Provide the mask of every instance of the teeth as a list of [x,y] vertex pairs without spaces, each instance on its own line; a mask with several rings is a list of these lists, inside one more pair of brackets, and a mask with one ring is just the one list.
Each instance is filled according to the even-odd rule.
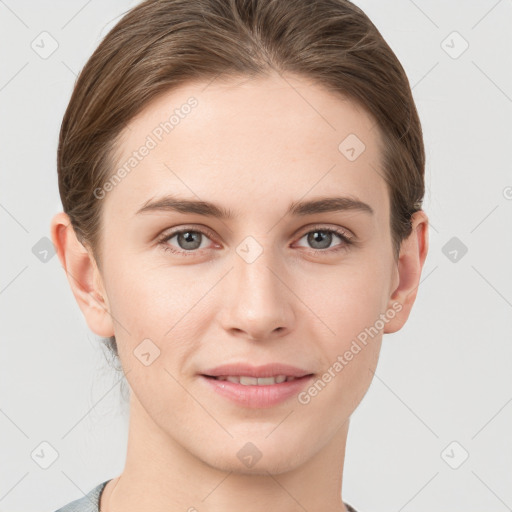
[[246,376],[223,376],[215,377],[219,380],[226,380],[230,382],[237,383],[244,385],[258,385],[262,386],[267,385],[272,385],[277,383],[281,383],[285,381],[290,381],[295,379],[295,377],[288,377],[284,375],[277,375],[279,376],[272,377],[258,378]]

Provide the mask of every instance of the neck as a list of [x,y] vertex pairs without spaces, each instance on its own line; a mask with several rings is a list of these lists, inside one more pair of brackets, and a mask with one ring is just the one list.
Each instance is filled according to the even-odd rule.
[[248,512],[260,512],[264,510],[279,510],[283,512],[300,512],[316,510],[327,512],[347,512],[341,495],[344,458],[349,421],[340,426],[333,437],[311,457],[303,463],[274,471],[269,467],[257,470],[258,464],[244,471],[214,466],[197,457],[156,425],[151,419],[132,393],[130,405],[130,421],[126,462],[122,474],[108,483],[101,497],[100,510],[106,512],[150,510],[157,512],[180,510],[191,512],[233,512],[241,510]]

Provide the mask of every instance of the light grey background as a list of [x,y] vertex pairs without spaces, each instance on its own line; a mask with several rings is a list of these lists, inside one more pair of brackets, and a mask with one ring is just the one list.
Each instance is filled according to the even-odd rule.
[[[431,220],[430,249],[416,303],[409,321],[399,333],[384,336],[381,357],[373,383],[351,421],[344,472],[343,498],[362,512],[443,510],[500,512],[512,509],[512,177],[510,151],[512,147],[512,1],[356,0],[393,48],[408,74],[423,125],[427,156],[425,209]],[[65,0],[48,2],[0,0],[0,40],[2,51],[0,83],[1,174],[0,215],[2,238],[0,289],[2,344],[0,367],[0,510],[52,511],[123,471],[127,434],[127,416],[120,403],[119,375],[107,364],[97,337],[87,328],[56,255],[44,257],[44,237],[49,237],[50,218],[61,208],[57,185],[56,152],[59,127],[77,74],[100,41],[122,13],[138,2]],[[54,53],[44,59],[32,48],[51,50],[51,41],[43,30],[59,43]],[[59,454],[47,470],[38,465],[50,461],[51,449],[40,444],[47,441]],[[465,40],[470,46],[460,55]]]

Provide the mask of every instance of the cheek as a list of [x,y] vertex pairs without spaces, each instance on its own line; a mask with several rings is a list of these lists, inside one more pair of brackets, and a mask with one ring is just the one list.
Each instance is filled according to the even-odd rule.
[[333,272],[330,280],[324,280],[323,294],[318,287],[309,286],[308,303],[322,321],[317,328],[315,323],[316,338],[321,347],[323,373],[317,386],[320,390],[324,384],[329,389],[322,393],[324,400],[343,404],[344,413],[350,413],[362,399],[370,384],[377,364],[381,346],[383,325],[381,314],[385,314],[388,299],[387,292],[391,276],[384,260],[378,260],[376,256],[366,261],[359,260],[360,265],[340,267],[337,272]]
[[325,339],[331,338],[339,341],[338,347],[358,335],[363,330],[375,324],[385,310],[389,298],[387,293],[391,277],[389,270],[383,261],[377,261],[373,260],[358,261],[357,265],[342,265],[331,273],[328,278],[317,280],[308,280],[302,291],[302,296],[307,297],[307,303],[319,319],[323,320],[323,331],[325,331]]
[[136,394],[148,395],[145,400],[152,400],[151,390],[166,389],[171,396],[173,392],[179,393],[183,391],[172,377],[181,380],[180,373],[184,366],[186,372],[190,353],[197,349],[194,340],[199,339],[197,332],[210,321],[204,304],[208,301],[201,300],[211,287],[209,278],[203,281],[193,280],[180,268],[142,269],[137,272],[129,271],[129,265],[126,260],[123,265],[111,271],[108,291],[112,315],[115,319],[115,327],[119,356],[131,387]]
[[155,336],[155,339],[164,339],[172,329],[181,330],[182,326],[190,322],[190,318],[195,316],[194,306],[206,295],[211,287],[210,279],[197,279],[197,271],[194,276],[192,266],[187,269],[180,267],[163,266],[159,268],[141,268],[140,263],[136,270],[125,261],[111,272],[108,290],[112,316],[126,329],[119,328],[120,333],[128,331],[133,339]]
[[385,283],[384,274],[377,271],[360,273],[349,272],[330,282],[327,294],[322,295],[316,291],[311,298],[317,306],[317,316],[323,320],[317,327],[316,321],[311,335],[316,339],[321,353],[322,367],[319,377],[301,397],[301,404],[313,404],[307,411],[321,416],[327,408],[334,411],[330,421],[332,426],[339,426],[356,408],[366,393],[371,383],[378,362],[382,338],[381,314],[385,312]]

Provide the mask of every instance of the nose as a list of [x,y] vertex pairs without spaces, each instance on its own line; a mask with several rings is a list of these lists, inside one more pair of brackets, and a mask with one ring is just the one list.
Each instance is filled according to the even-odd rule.
[[224,289],[220,292],[225,294],[224,307],[221,315],[223,328],[232,335],[253,340],[264,340],[284,336],[294,328],[295,317],[292,300],[294,296],[287,282],[286,273],[275,254],[270,248],[266,248],[254,261],[234,254],[233,265],[234,267],[224,281]]

